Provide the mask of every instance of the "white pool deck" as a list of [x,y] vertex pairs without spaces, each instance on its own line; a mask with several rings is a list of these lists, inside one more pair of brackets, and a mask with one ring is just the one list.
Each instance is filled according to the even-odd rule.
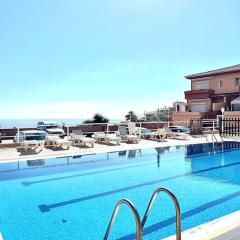
[[[39,159],[57,157],[91,154],[109,152],[128,150],[148,148],[153,148],[170,146],[174,146],[212,142],[212,138],[210,136],[206,139],[205,137],[194,138],[190,137],[186,140],[182,140],[168,139],[163,142],[159,142],[147,140],[142,140],[137,144],[132,144],[122,143],[119,145],[115,145],[95,144],[94,148],[71,147],[69,150],[60,149],[56,150],[48,149],[44,148],[41,152],[37,153],[33,152],[26,152],[19,149],[21,148],[12,148],[10,147],[0,148],[0,163],[7,162],[16,161],[21,161]],[[240,240],[240,211],[238,211],[233,213],[215,220],[198,226],[188,230],[182,232],[182,240]],[[165,240],[174,240],[176,239],[175,235],[170,237],[163,239]],[[0,234],[0,240],[2,240],[1,233]],[[231,139],[223,139],[228,141]]]
[[35,153],[35,151],[30,151],[26,152],[20,148],[14,148],[10,147],[0,148],[0,162],[19,161],[39,159],[55,157],[62,157],[67,156],[82,155],[99,153],[119,151],[136,149],[151,148],[156,148],[161,147],[172,146],[202,143],[211,142],[211,137],[209,136],[207,140],[205,137],[200,137],[196,138],[190,137],[185,140],[167,139],[163,142],[159,142],[150,140],[146,140],[142,139],[139,143],[135,144],[127,143],[123,143],[123,142],[119,145],[115,145],[114,143],[110,145],[96,143],[94,148],[85,147],[71,146],[69,150],[63,149],[57,149],[55,150],[51,148],[44,148],[42,151]]

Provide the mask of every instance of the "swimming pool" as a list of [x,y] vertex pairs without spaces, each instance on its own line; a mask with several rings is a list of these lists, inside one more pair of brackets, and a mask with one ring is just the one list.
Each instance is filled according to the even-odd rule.
[[[18,162],[0,164],[0,230],[5,240],[53,240],[57,239],[68,240],[103,239],[109,221],[116,202],[121,198],[129,198],[137,207],[142,218],[153,191],[159,187],[165,187],[171,190],[179,200],[182,214],[182,230],[188,229],[207,221],[212,220],[240,209],[240,143],[234,142],[203,144],[152,149],[134,150],[92,155]],[[146,223],[143,231],[144,239],[152,240],[175,234],[175,210],[173,204],[165,194],[160,194]],[[110,239],[135,239],[135,224],[129,209],[122,207],[112,230]]]

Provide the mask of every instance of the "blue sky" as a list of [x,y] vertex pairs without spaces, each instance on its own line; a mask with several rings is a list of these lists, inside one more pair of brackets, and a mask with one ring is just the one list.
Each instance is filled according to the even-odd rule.
[[223,1],[191,0],[91,0],[87,1],[79,0],[44,0],[40,1],[24,0],[0,1],[0,82],[1,86],[0,105],[0,118],[84,118],[89,117],[96,111],[101,112],[111,118],[122,118],[125,113],[131,109],[141,113],[145,110],[153,110],[160,106],[167,105],[176,100],[184,100],[183,92],[190,88],[189,80],[183,79],[185,75],[225,66],[239,64],[240,49],[239,44],[240,35],[239,20],[240,1],[236,0]]

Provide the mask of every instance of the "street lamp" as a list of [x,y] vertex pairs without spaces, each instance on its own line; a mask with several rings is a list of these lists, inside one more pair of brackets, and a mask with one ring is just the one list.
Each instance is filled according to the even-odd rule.
[[222,125],[221,123],[222,127],[222,133],[223,131],[223,122],[225,109],[223,106],[221,109],[222,116],[221,117],[222,121],[221,119]]
[[224,116],[225,108],[223,107],[221,108],[222,116],[223,117]]
[[169,123],[170,110],[170,107],[168,107],[168,128],[170,124]]

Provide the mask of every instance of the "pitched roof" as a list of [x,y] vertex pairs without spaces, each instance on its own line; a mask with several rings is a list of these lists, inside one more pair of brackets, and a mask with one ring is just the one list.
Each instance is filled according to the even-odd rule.
[[205,77],[209,77],[213,76],[227,73],[231,73],[240,72],[240,64],[236,65],[228,67],[218,69],[210,71],[194,74],[186,76],[184,77],[188,79],[193,79]]

